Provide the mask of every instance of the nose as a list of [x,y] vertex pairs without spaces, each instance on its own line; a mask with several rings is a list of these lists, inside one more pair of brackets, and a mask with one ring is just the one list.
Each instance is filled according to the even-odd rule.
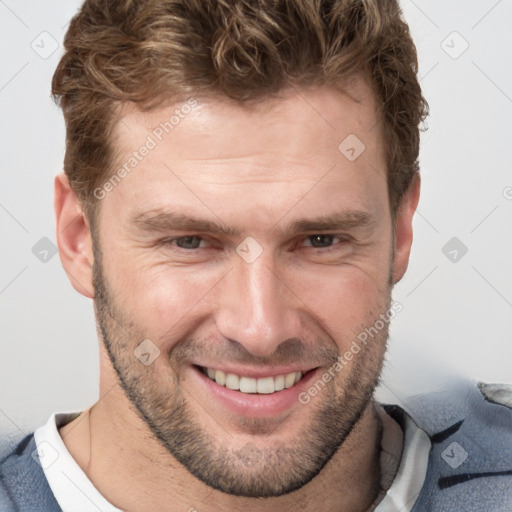
[[285,277],[274,264],[272,256],[264,253],[250,264],[237,256],[234,257],[234,267],[227,275],[221,288],[216,315],[216,326],[222,336],[240,344],[249,352],[256,356],[264,357],[273,354],[280,344],[292,338],[301,338],[300,306],[304,307],[299,298],[295,296]]

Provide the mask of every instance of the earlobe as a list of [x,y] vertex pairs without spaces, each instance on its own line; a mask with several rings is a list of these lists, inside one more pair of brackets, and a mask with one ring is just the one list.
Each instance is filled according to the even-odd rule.
[[397,212],[395,222],[394,247],[393,285],[399,282],[407,270],[413,238],[412,220],[418,204],[420,195],[420,175],[416,174],[403,197]]
[[92,268],[93,262],[92,239],[88,221],[82,209],[79,199],[71,188],[66,174],[60,174],[55,177],[54,204],[57,231],[56,235],[60,258],[65,271],[73,287],[80,293],[89,298],[94,298],[94,289],[92,283]]

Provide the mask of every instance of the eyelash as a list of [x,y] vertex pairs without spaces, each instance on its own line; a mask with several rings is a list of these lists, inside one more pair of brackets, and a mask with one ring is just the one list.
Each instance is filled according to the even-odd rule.
[[[165,246],[171,246],[175,249],[179,251],[184,251],[189,252],[196,251],[200,249],[209,249],[209,247],[203,248],[200,247],[187,249],[187,248],[178,247],[172,243],[178,240],[183,240],[189,238],[197,238],[201,240],[201,241],[205,241],[206,239],[198,235],[188,235],[179,237],[167,238],[161,241],[161,244]],[[315,234],[306,236],[303,240],[307,240],[316,237],[331,237],[335,239],[338,238],[340,239],[340,244],[342,244],[349,241],[351,239],[347,235],[337,234],[328,234],[319,233]],[[334,245],[323,247],[308,247],[311,249],[316,250],[320,250],[323,252],[328,252],[331,250],[335,250],[338,244],[332,244]]]

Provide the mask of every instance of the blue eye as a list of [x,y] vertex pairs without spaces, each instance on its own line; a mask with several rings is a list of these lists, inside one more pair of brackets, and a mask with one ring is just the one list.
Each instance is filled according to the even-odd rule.
[[310,247],[319,249],[324,248],[329,248],[336,244],[335,241],[337,239],[342,242],[347,241],[347,239],[339,235],[331,234],[317,234],[309,236],[304,240],[310,241],[311,243]]
[[165,244],[175,245],[181,249],[189,250],[194,249],[198,249],[200,244],[203,239],[198,236],[187,236],[181,237],[173,238],[165,240]]
[[335,235],[331,235],[319,234],[317,235],[313,235],[308,237],[307,240],[311,241],[313,247],[318,248],[331,246],[333,242],[333,238],[335,238]]
[[[300,243],[304,247],[321,250],[322,249],[339,248],[349,240],[347,236],[332,234],[315,234],[304,237]],[[173,249],[188,251],[192,251],[200,249],[207,249],[209,245],[208,241],[197,235],[168,238],[160,242],[164,246],[169,246]]]

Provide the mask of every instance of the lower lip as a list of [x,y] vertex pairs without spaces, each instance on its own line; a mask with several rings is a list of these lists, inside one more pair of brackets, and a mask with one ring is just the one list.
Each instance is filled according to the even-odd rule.
[[238,415],[254,418],[260,418],[276,416],[288,411],[295,405],[300,405],[298,397],[301,392],[305,391],[318,373],[321,368],[317,368],[306,373],[301,380],[289,388],[270,394],[248,394],[219,385],[208,377],[197,367],[193,367],[194,372],[199,378],[207,393],[218,403],[223,407]]

